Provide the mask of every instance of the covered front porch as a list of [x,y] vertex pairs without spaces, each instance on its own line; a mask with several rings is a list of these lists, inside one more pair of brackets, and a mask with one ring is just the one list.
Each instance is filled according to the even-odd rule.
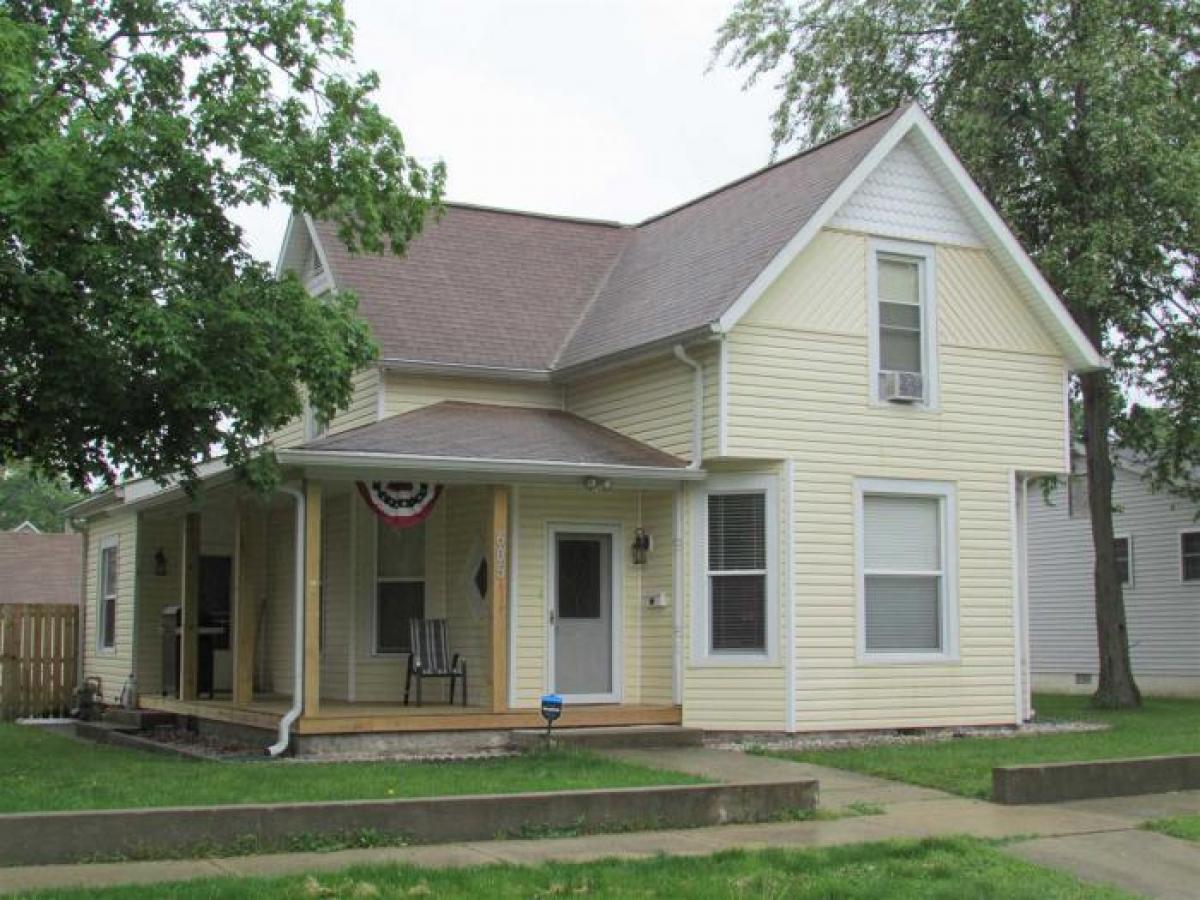
[[[677,573],[682,467],[559,466],[548,472],[480,463],[476,472],[328,449],[280,453],[290,480],[268,500],[234,484],[212,486],[198,505],[182,498],[142,512],[139,523],[137,682],[141,706],[261,729],[275,729],[292,712],[291,733],[304,735],[526,728],[540,726],[539,700],[547,692],[563,693],[568,707],[561,724],[583,726],[680,724],[678,652],[682,632]],[[449,653],[466,660],[466,698],[450,706],[446,679],[427,679],[418,707],[414,689],[405,704],[411,619],[445,621]],[[419,524],[395,529],[365,501],[359,485],[382,481],[437,485],[437,501]],[[176,605],[177,639],[169,633]]]

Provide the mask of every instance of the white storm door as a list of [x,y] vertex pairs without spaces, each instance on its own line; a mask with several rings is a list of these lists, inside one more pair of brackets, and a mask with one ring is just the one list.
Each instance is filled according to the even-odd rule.
[[613,533],[554,529],[550,536],[551,567],[551,689],[575,702],[605,702],[619,699],[616,642],[614,539]]

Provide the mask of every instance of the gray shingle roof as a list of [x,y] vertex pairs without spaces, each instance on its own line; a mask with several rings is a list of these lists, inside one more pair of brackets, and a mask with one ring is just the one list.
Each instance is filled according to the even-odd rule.
[[405,256],[350,254],[329,224],[316,225],[337,285],[355,292],[385,359],[546,370],[574,366],[696,330],[716,321],[847,177],[905,111],[904,106],[850,130],[829,141],[635,226],[453,205],[412,242]]
[[302,445],[299,449],[351,453],[381,453],[434,458],[576,463],[600,466],[628,466],[686,469],[684,461],[570,413],[558,410],[445,401]]

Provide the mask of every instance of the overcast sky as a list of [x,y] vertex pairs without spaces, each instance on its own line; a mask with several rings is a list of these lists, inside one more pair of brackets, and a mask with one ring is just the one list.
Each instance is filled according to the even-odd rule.
[[[348,12],[357,25],[356,56],[360,68],[377,70],[381,78],[380,104],[402,129],[411,151],[425,162],[442,158],[448,165],[448,196],[452,200],[521,209],[635,222],[749,172],[769,162],[769,116],[775,101],[769,84],[744,93],[741,76],[722,67],[706,73],[716,29],[734,0],[348,0]],[[255,256],[275,261],[287,215],[282,208],[238,213]]]

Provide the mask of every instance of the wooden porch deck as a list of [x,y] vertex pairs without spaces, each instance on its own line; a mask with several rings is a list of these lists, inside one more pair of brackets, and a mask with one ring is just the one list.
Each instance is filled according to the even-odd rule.
[[[399,704],[357,703],[323,699],[317,716],[300,718],[295,725],[295,732],[304,735],[485,730],[503,730],[542,727],[544,723],[537,709],[517,709],[494,712],[486,708],[442,705],[406,706]],[[209,720],[274,730],[290,705],[290,699],[276,697],[257,699],[247,704],[236,706],[228,699],[186,701],[151,696],[139,698],[141,708],[194,716]],[[683,718],[679,706],[598,704],[567,705],[556,727],[591,727],[641,725],[680,725]]]

